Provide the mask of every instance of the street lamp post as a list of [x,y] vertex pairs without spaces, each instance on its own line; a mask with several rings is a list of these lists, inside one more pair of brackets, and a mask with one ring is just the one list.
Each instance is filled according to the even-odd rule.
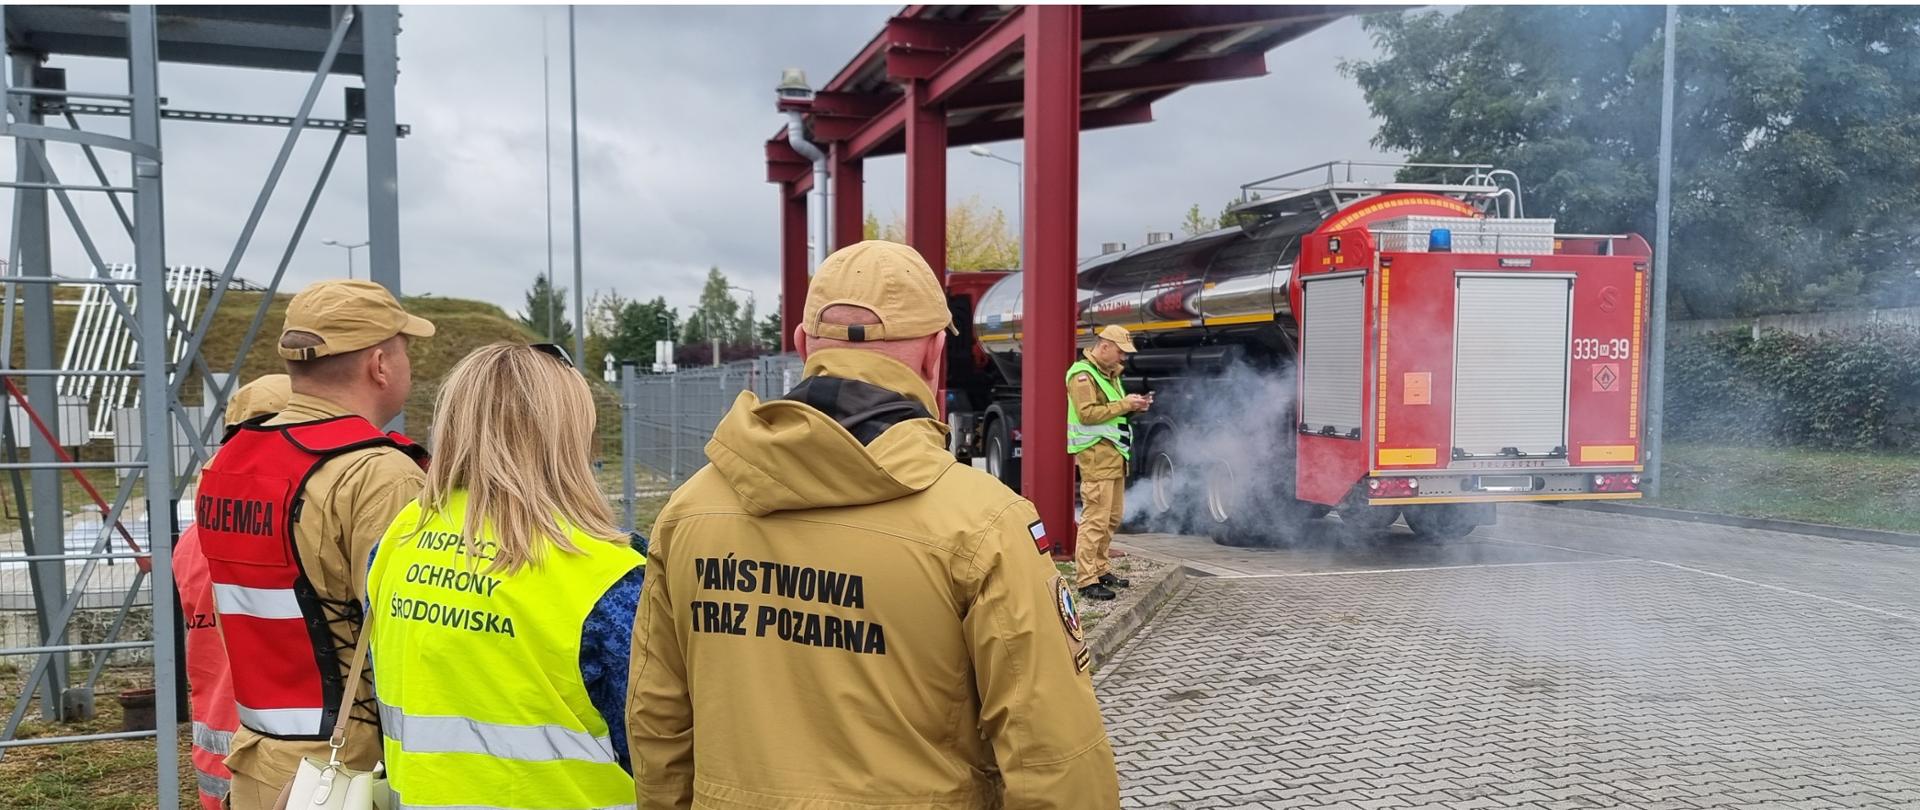
[[[712,353],[712,365],[717,368],[720,364],[720,353],[719,330],[714,323],[715,313],[709,311],[704,314]],[[733,285],[728,285],[726,289],[744,292],[749,296],[749,303],[750,309],[758,309],[753,290]]]
[[981,145],[975,145],[969,148],[969,153],[974,156],[993,159],[1012,165],[1016,170],[1016,198],[1017,226],[1016,237],[1017,242],[1024,239],[1024,173],[1020,162],[993,153],[988,147]]
[[353,250],[367,247],[371,242],[365,241],[353,244],[344,243],[336,240],[329,239],[323,241],[323,244],[345,249],[347,255],[348,277],[351,281],[354,277]]

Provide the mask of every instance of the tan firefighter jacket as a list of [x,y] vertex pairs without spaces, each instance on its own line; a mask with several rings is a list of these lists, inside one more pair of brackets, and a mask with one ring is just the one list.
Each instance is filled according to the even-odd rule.
[[1050,543],[1032,505],[984,473],[954,462],[927,386],[904,365],[868,351],[826,350],[809,357],[803,382],[786,399],[763,402],[743,392],[705,450],[711,462],[675,494],[657,520],[637,626],[626,716],[641,808],[1117,808],[1115,764],[1092,689],[1072,595],[1049,559]]

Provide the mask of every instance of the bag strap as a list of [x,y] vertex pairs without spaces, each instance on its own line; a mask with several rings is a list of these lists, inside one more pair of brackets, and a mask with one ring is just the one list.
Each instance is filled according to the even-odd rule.
[[355,647],[346,687],[342,691],[341,703],[338,708],[337,717],[328,742],[330,750],[330,762],[337,763],[339,751],[344,747],[353,708],[362,685],[362,677],[366,661],[371,632],[370,621],[363,621],[359,629],[359,637]]

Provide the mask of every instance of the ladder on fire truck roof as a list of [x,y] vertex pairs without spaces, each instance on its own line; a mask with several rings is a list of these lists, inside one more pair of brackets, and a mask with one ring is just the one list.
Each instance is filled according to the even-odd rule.
[[[1331,161],[1243,184],[1240,201],[1229,208],[1232,212],[1256,215],[1263,226],[1310,216],[1319,221],[1356,201],[1385,194],[1416,192],[1448,196],[1476,206],[1489,216],[1504,218],[1524,217],[1524,209],[1517,174],[1485,164],[1395,163],[1350,161]],[[1504,210],[1500,204],[1502,198],[1508,202]],[[1510,185],[1501,184],[1502,177],[1510,181]]]

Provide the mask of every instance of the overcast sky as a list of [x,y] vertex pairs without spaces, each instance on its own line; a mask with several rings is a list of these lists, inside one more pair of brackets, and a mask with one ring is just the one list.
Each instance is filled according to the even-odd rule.
[[[761,144],[781,126],[771,93],[783,67],[802,67],[816,85],[830,79],[898,6],[849,7],[583,7],[578,14],[585,287],[691,306],[710,265],[757,293],[761,313],[771,309],[777,290],[777,191],[765,181]],[[406,293],[483,299],[517,312],[532,278],[547,267],[542,164],[542,26],[552,61],[554,265],[569,288],[572,269],[564,7],[404,7],[398,117],[413,129],[399,151],[403,281]],[[1191,203],[1212,214],[1247,181],[1326,160],[1380,157],[1368,143],[1375,127],[1353,82],[1337,74],[1337,62],[1373,54],[1357,21],[1348,18],[1270,52],[1266,77],[1190,88],[1154,105],[1154,123],[1089,132],[1082,137],[1080,244],[1085,255],[1105,241],[1141,242],[1149,230],[1174,230]],[[169,121],[164,132],[169,263],[223,266],[285,133],[268,128]],[[322,241],[359,242],[366,235],[364,149],[350,139],[282,287],[289,290],[345,272],[344,252]],[[287,115],[295,112],[309,76],[166,65],[160,91],[174,108]],[[261,283],[271,277],[333,136],[311,132],[302,139],[239,273]],[[951,151],[948,194],[956,201],[974,195],[1013,214],[1017,180],[1013,166]],[[904,172],[900,157],[868,161],[865,205],[886,220],[903,210]],[[91,194],[82,211],[108,262],[131,262],[131,247],[105,201]],[[74,89],[125,89],[124,63],[56,57]],[[85,258],[54,208],[57,273],[86,273]],[[315,115],[338,118],[346,80],[335,78],[322,93]],[[85,181],[86,164],[57,147],[56,166],[68,182]],[[117,181],[128,176],[125,158],[108,163]],[[120,121],[93,119],[88,128],[115,131]],[[1018,157],[1019,142],[992,145],[1001,154]],[[364,278],[366,251],[354,255]]]

